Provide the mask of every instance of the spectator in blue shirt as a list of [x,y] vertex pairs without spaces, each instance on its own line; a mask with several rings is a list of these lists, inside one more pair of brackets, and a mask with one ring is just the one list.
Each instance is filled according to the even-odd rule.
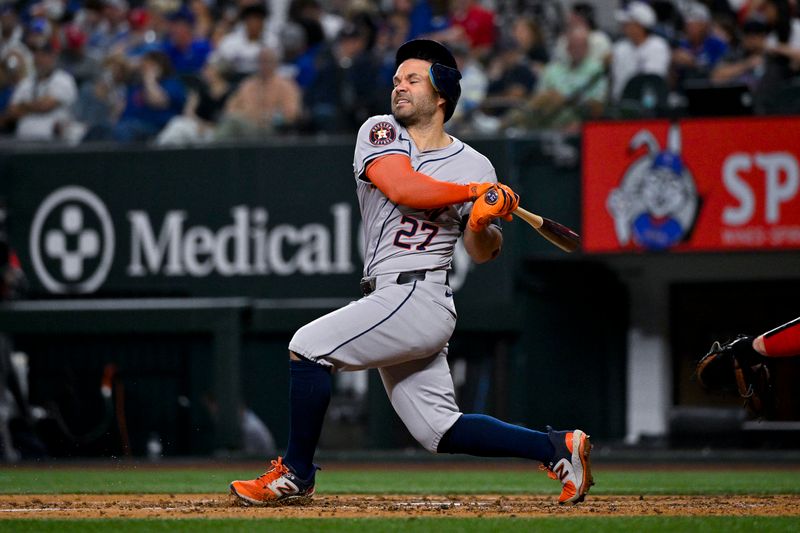
[[482,104],[483,111],[487,114],[500,117],[510,110],[525,104],[534,91],[538,79],[530,66],[526,52],[518,42],[511,37],[506,37],[496,48],[497,52],[487,70],[489,81],[487,97]]
[[169,58],[174,69],[179,75],[198,75],[206,61],[212,49],[209,39],[196,37],[194,31],[195,17],[189,10],[184,8],[177,11],[169,17],[170,21],[168,34],[162,46],[163,50]]
[[766,23],[756,19],[751,19],[744,23],[741,30],[741,41],[738,47],[732,47],[723,59],[711,73],[711,81],[717,84],[747,84],[753,92],[756,89],[765,69],[765,61],[764,57],[767,39],[770,30]]
[[113,138],[120,142],[146,141],[154,138],[170,119],[182,113],[186,97],[184,86],[174,74],[169,58],[163,52],[155,51],[144,54],[140,66],[141,80],[128,87],[125,108],[119,120],[113,129]]
[[451,24],[447,11],[443,8],[440,1],[437,9],[427,0],[401,0],[395,2],[395,8],[400,11],[407,10],[410,25],[407,39],[413,39],[447,29]]
[[323,28],[319,22],[311,19],[301,19],[295,22],[288,22],[281,33],[281,42],[283,46],[283,56],[284,64],[293,75],[295,80],[302,90],[307,90],[315,81],[318,73],[319,65],[323,59],[323,54],[327,52],[327,44],[325,40]]
[[711,32],[711,18],[709,10],[705,5],[698,3],[691,3],[684,13],[685,29],[685,38],[680,40],[677,48],[673,50],[672,61],[680,82],[688,78],[701,79],[708,79],[711,71],[727,53],[728,46],[726,42]]

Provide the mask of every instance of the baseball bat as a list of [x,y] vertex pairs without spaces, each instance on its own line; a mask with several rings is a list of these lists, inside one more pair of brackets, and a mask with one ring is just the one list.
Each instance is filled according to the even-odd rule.
[[551,220],[527,211],[521,207],[514,210],[513,214],[521,218],[530,225],[546,239],[561,249],[567,252],[573,252],[580,247],[581,239],[579,235],[568,227]]

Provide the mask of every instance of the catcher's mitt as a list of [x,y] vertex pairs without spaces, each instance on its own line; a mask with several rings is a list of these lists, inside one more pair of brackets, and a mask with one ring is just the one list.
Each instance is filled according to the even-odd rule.
[[755,416],[766,417],[773,413],[775,405],[771,374],[767,364],[768,358],[761,355],[752,348],[753,336],[739,335],[733,340],[722,344],[716,341],[712,345],[709,351],[698,363],[695,370],[697,380],[706,390],[721,392],[736,392],[743,398],[745,407]]

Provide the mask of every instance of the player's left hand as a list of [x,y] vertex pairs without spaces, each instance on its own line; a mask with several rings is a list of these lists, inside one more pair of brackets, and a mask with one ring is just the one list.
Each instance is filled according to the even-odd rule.
[[516,210],[519,205],[520,198],[518,194],[513,191],[510,187],[499,182],[497,185],[498,190],[501,191],[501,196],[503,199],[503,210],[497,216],[509,221],[512,221],[512,213]]
[[472,231],[477,232],[481,231],[495,218],[501,218],[511,221],[513,211],[519,206],[519,195],[506,185],[498,183],[495,188],[491,189],[481,196],[474,202],[469,219],[469,226]]

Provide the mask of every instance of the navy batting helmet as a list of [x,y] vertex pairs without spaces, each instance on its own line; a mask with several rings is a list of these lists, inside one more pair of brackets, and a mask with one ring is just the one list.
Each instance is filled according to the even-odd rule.
[[445,111],[445,122],[451,118],[461,94],[461,90],[459,81],[462,76],[458,69],[456,61],[451,52],[443,45],[437,41],[424,39],[416,39],[404,43],[398,50],[396,54],[395,69],[408,59],[419,59],[431,62],[432,64],[429,70],[429,75],[432,84],[438,93],[446,100]]

